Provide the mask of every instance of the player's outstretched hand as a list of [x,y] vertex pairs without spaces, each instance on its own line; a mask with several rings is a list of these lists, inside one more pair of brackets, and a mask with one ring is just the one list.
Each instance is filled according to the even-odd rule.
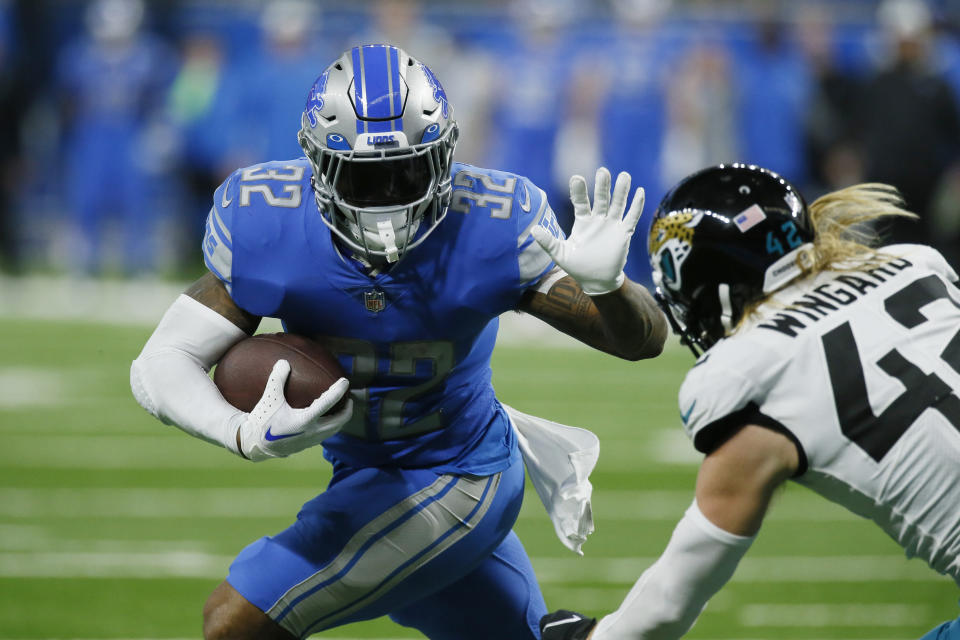
[[284,386],[290,372],[290,364],[285,360],[277,360],[266,384],[263,395],[254,408],[239,426],[239,448],[245,458],[255,461],[276,457],[284,457],[316,445],[338,432],[351,416],[353,408],[352,400],[348,399],[342,409],[330,415],[324,415],[345,396],[348,390],[349,382],[342,377],[308,407],[300,409],[290,407],[284,395]]
[[588,198],[586,180],[581,175],[574,175],[570,181],[570,195],[574,207],[575,219],[569,238],[562,240],[553,237],[545,228],[535,227],[532,234],[558,265],[578,282],[586,294],[599,295],[615,291],[623,284],[625,276],[623,271],[631,239],[638,223],[644,204],[644,190],[638,187],[625,217],[624,213],[632,179],[628,173],[622,171],[617,177],[612,198],[610,192],[611,177],[607,168],[601,167],[596,171],[593,208]]
[[588,640],[598,621],[594,618],[588,618],[576,612],[561,609],[543,616],[540,621],[540,628],[542,640]]

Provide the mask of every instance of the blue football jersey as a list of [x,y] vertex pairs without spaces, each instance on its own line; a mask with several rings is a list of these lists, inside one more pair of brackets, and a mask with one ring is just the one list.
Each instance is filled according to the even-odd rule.
[[532,236],[530,231],[539,224],[558,237],[562,234],[544,193],[525,177],[455,163],[452,170],[453,192],[449,212],[434,232],[390,269],[372,277],[334,243],[333,234],[321,218],[310,182],[311,171],[305,157],[296,160],[264,163],[236,171],[217,189],[206,226],[203,248],[206,266],[225,284],[237,306],[253,314],[281,319],[287,331],[315,338],[336,353],[349,378],[355,407],[352,419],[339,434],[324,442],[326,458],[351,466],[434,467],[443,472],[487,474],[504,469],[517,448],[506,414],[494,396],[489,363],[497,332],[499,314],[516,308],[523,292],[555,266]]

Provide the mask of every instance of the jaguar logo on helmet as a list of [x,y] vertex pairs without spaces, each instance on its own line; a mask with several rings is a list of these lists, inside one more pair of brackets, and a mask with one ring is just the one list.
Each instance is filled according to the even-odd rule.
[[676,331],[695,353],[708,349],[734,330],[751,304],[802,274],[797,259],[815,238],[804,199],[790,184],[776,173],[758,166],[733,163],[708,167],[683,178],[664,197],[655,213],[650,232],[649,252],[658,301]]
[[655,284],[666,286],[672,289],[677,289],[681,286],[680,277],[680,267],[690,252],[697,225],[702,217],[702,212],[682,212],[655,220],[651,229],[649,253],[656,266],[653,277],[659,281]]

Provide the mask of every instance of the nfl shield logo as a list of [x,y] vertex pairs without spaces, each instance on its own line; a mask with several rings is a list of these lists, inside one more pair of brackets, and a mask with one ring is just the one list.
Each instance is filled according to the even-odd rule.
[[373,290],[364,292],[364,302],[366,310],[373,312],[382,312],[385,308],[385,297],[383,292],[379,290]]

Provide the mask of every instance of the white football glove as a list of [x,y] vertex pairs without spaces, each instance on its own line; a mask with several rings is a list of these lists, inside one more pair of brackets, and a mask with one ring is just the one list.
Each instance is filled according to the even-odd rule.
[[625,280],[624,268],[631,239],[638,223],[644,204],[644,189],[638,188],[625,217],[623,214],[629,192],[631,179],[628,173],[622,172],[618,175],[612,198],[610,194],[611,175],[606,168],[602,167],[596,171],[593,209],[591,210],[585,178],[575,174],[570,180],[570,195],[574,207],[575,219],[569,238],[560,241],[542,227],[533,228],[534,237],[560,267],[580,284],[583,291],[589,295],[600,295],[617,290]]
[[277,360],[269,377],[262,397],[249,414],[243,414],[243,421],[238,428],[240,450],[243,456],[253,461],[276,457],[284,457],[314,446],[337,433],[350,418],[353,410],[352,399],[348,399],[343,408],[332,415],[325,415],[347,392],[349,385],[347,378],[341,378],[308,407],[300,409],[290,407],[284,395],[284,387],[290,372],[290,366],[287,360]]

